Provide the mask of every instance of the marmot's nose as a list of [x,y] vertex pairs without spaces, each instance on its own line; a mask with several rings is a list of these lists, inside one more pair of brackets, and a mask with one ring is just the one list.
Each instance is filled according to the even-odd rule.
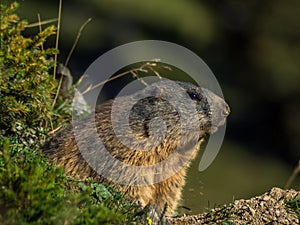
[[225,103],[225,105],[222,111],[222,116],[227,117],[230,113],[231,111],[229,106],[227,106],[229,105]]

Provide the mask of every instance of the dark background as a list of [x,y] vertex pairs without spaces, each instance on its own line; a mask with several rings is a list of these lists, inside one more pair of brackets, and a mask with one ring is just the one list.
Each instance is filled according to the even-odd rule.
[[[73,0],[63,0],[61,31],[59,46],[59,61],[64,62],[77,34],[79,28],[89,17],[93,18],[83,32],[69,65],[74,76],[79,77],[95,59],[110,49],[132,41],[152,39],[170,41],[189,48],[204,60],[214,73],[222,88],[225,98],[231,107],[232,112],[228,120],[225,141],[220,153],[212,166],[202,173],[197,172],[199,158],[194,164],[188,177],[188,183],[184,193],[184,205],[191,208],[193,212],[198,212],[208,205],[230,202],[232,198],[249,197],[266,191],[273,186],[283,187],[300,157],[300,106],[299,102],[300,92],[300,4],[299,0],[281,1],[277,0],[269,1],[216,0],[206,1],[186,0],[145,1],[135,0],[91,0],[87,1]],[[58,9],[58,1],[23,0],[19,10],[22,17],[28,19],[29,23],[37,22],[37,13],[44,20],[57,17]],[[300,189],[300,180],[299,175],[293,188]],[[27,33],[35,32],[37,28],[30,28]],[[49,45],[53,45],[54,40],[50,40]]]

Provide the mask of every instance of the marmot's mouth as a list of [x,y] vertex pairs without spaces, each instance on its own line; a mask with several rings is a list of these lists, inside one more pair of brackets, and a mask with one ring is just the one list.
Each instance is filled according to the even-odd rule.
[[208,133],[212,134],[218,131],[218,127],[210,127],[209,130],[210,128],[210,132]]
[[222,126],[226,123],[226,117],[224,117],[221,119],[216,121],[212,121],[212,123],[210,127],[208,127],[208,131],[211,135],[212,134],[218,131],[218,128]]
[[216,124],[212,124],[211,126],[207,127],[207,134],[213,134],[217,132],[219,128],[219,127],[223,126],[226,122],[226,118],[225,118],[221,121],[220,121]]

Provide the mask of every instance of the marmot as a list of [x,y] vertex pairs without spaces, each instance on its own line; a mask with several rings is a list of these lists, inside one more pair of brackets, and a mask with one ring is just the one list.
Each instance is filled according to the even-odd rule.
[[[67,174],[84,179],[92,176],[96,181],[105,182],[134,201],[139,202],[143,206],[154,205],[162,211],[166,206],[166,216],[171,216],[177,207],[185,181],[186,171],[191,161],[195,158],[201,143],[206,135],[216,131],[218,127],[223,125],[230,111],[228,106],[224,100],[207,89],[201,88],[190,83],[169,81],[162,81],[157,85],[152,85],[139,92],[107,101],[99,106],[93,114],[58,132],[44,147],[44,152],[52,162],[59,166],[64,166]],[[139,174],[140,170],[157,165],[159,167],[144,172],[148,174]],[[83,156],[82,151],[91,156],[87,162]],[[112,181],[107,175],[120,179],[120,182]],[[132,166],[136,168],[135,172],[126,169]],[[109,156],[116,159],[117,163],[110,161]],[[170,158],[168,164],[159,165]],[[123,125],[127,116],[128,126]],[[77,137],[73,135],[76,129]],[[96,132],[96,137],[90,134]],[[107,156],[101,152],[109,153]],[[106,175],[100,174],[104,171]],[[123,163],[120,169],[120,162]],[[102,145],[97,142],[101,141]],[[131,135],[131,139],[127,137]]]

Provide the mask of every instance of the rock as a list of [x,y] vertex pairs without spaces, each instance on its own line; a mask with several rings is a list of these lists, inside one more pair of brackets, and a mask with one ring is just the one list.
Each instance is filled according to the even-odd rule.
[[290,190],[283,190],[279,188],[273,188],[268,192],[264,193],[263,195],[254,197],[247,200],[237,200],[232,204],[226,205],[221,208],[214,209],[209,212],[201,214],[195,215],[186,216],[178,218],[169,218],[170,224],[178,225],[191,224],[221,224],[224,222],[232,222],[236,225],[243,224],[252,224],[256,225],[265,224],[276,224],[299,225],[299,218],[300,210],[297,215],[297,213],[287,205],[287,202],[295,200],[296,198],[300,198],[300,191]]

